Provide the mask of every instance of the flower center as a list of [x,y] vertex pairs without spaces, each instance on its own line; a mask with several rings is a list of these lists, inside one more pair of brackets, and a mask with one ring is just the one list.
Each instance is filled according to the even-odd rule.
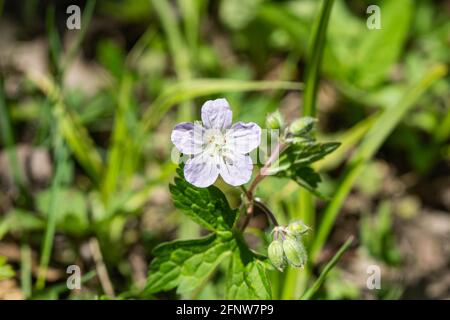
[[210,147],[214,148],[215,153],[216,152],[221,152],[221,151],[223,147],[226,143],[225,135],[219,130],[215,129],[209,129],[205,134],[205,143]]

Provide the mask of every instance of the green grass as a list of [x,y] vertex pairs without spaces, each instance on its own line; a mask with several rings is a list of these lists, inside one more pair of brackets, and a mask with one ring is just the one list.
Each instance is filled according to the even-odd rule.
[[419,81],[411,86],[404,94],[399,101],[382,113],[365,136],[357,150],[349,161],[347,168],[339,184],[339,186],[333,198],[324,213],[316,235],[313,242],[310,253],[312,260],[316,259],[328,236],[347,196],[351,190],[359,174],[364,166],[375,154],[406,114],[410,110],[414,107],[418,100],[435,81],[446,75],[448,69],[443,65],[437,65],[429,70]]
[[[118,298],[223,298],[225,266],[220,266],[212,278],[193,295],[159,294],[145,295],[137,281],[143,277],[136,265],[151,263],[151,250],[159,244],[177,238],[197,237],[202,231],[183,218],[168,196],[168,184],[172,182],[176,166],[171,160],[170,133],[176,122],[199,120],[200,109],[205,100],[226,97],[232,105],[234,121],[253,121],[263,127],[267,113],[280,109],[288,124],[300,116],[318,117],[319,121],[318,141],[340,141],[341,147],[312,166],[322,174],[320,189],[330,200],[318,199],[292,181],[268,178],[258,187],[258,194],[268,205],[282,225],[299,218],[313,228],[304,239],[310,260],[304,270],[289,268],[283,273],[271,272],[273,297],[285,299],[313,299],[331,296],[326,291],[337,282],[330,274],[346,266],[336,264],[346,250],[359,252],[373,245],[363,241],[346,241],[328,262],[322,260],[323,249],[341,246],[331,235],[341,214],[347,214],[345,203],[367,164],[381,160],[397,179],[400,172],[423,183],[423,188],[433,188],[449,157],[450,115],[448,100],[450,87],[447,78],[449,20],[442,4],[425,0],[415,7],[410,0],[380,1],[383,29],[368,30],[362,1],[303,0],[299,1],[226,1],[214,2],[202,0],[127,0],[111,3],[89,0],[82,6],[82,30],[66,30],[59,6],[32,2],[20,9],[0,1],[0,16],[19,29],[17,34],[5,32],[7,42],[0,78],[0,160],[8,162],[8,170],[0,169],[0,240],[18,245],[21,263],[7,261],[8,269],[12,267],[24,298],[77,298],[81,293],[67,291],[64,276],[51,283],[45,273],[53,268],[65,275],[65,264],[82,264],[86,297],[95,299],[102,290],[98,277],[110,277]],[[18,64],[21,56],[15,50],[23,45],[30,57],[36,58],[40,52],[25,46],[43,37],[48,45],[47,56],[41,58],[49,68],[45,73],[33,72],[34,63]],[[53,176],[47,181],[36,183],[31,159],[37,149],[49,153]],[[106,269],[99,274],[82,253],[83,244],[90,238],[98,239]],[[355,196],[370,208],[364,217],[370,222],[369,213],[382,202],[394,208],[398,199],[384,193],[361,195],[359,188]],[[253,226],[246,230],[256,238],[255,250],[265,255],[271,229]],[[103,85],[91,94],[73,86],[66,79],[79,76],[87,85],[93,75]],[[372,240],[390,239],[393,251],[403,253],[395,244],[398,229],[385,227],[375,232]],[[239,191],[218,181],[218,185],[235,208],[240,205]],[[415,195],[426,210],[442,209],[445,203],[432,204],[418,191]],[[380,263],[386,263],[384,245],[369,256]],[[404,288],[397,283],[384,297],[399,297]],[[404,223],[396,215],[392,215],[392,225]],[[351,254],[348,259],[358,264],[359,254]],[[104,27],[111,22],[115,31],[105,32]],[[62,239],[63,247],[55,245],[55,239]],[[395,272],[404,272],[403,266],[396,266]],[[353,234],[356,238],[362,234],[358,228]],[[412,180],[411,191],[419,186]],[[336,296],[349,297],[337,290]],[[81,73],[79,62],[86,63]],[[6,175],[12,186],[2,180]],[[17,152],[27,149],[30,155]],[[409,187],[401,197],[409,195]]]
[[349,248],[353,241],[353,237],[350,237],[340,248],[329,262],[325,266],[317,279],[307,291],[301,296],[300,300],[310,300],[314,295],[321,287],[325,281],[328,274],[335,266],[347,249]]

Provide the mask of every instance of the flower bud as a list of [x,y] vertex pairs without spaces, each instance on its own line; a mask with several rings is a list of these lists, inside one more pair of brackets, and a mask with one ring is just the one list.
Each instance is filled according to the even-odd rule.
[[284,268],[286,264],[285,257],[284,259],[283,242],[280,240],[275,240],[269,245],[268,250],[268,256],[272,263],[278,270],[283,271]]
[[316,120],[315,118],[309,117],[302,117],[292,122],[290,126],[289,127],[289,132],[296,136],[301,136],[309,134],[313,130]]
[[292,234],[293,236],[298,237],[306,233],[310,230],[310,227],[309,227],[301,221],[300,220],[296,220],[296,221],[291,222],[287,227],[288,232]]
[[275,111],[267,116],[266,121],[266,127],[270,129],[280,129],[283,127],[284,123],[283,117],[282,116],[279,111]]
[[307,256],[306,251],[301,240],[294,237],[287,236],[283,243],[284,252],[288,261],[292,266],[297,267],[303,267],[307,260]]

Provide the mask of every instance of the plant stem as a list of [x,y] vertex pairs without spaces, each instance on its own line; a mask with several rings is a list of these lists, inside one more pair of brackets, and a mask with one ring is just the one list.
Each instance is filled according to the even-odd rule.
[[275,148],[271,155],[265,164],[260,170],[258,174],[253,181],[247,193],[249,194],[251,198],[252,198],[258,184],[268,175],[268,171],[273,163],[279,156],[284,149],[285,149],[287,145],[283,142],[279,142]]
[[89,242],[89,245],[92,256],[96,266],[97,274],[104,292],[104,293],[110,297],[114,297],[115,295],[114,288],[111,281],[106,267],[104,262],[99,243],[96,237],[92,237]]
[[20,268],[20,272],[21,288],[25,298],[30,298],[32,293],[31,284],[32,280],[31,271],[31,251],[30,247],[26,242],[21,245],[20,251],[21,263]]
[[[268,171],[272,165],[286,147],[287,145],[283,142],[279,142],[276,146],[268,160],[266,161],[265,165],[261,168],[256,177],[255,177],[248,190],[243,186],[240,186],[246,196],[248,200],[247,214],[244,222],[241,228],[242,232],[246,228],[250,220],[253,216],[254,206],[254,199],[255,201],[254,195],[258,184],[268,175]],[[278,224],[277,220],[270,210],[263,210],[268,216],[272,220],[273,224],[277,226]]]
[[[319,76],[322,60],[323,52],[325,44],[326,34],[329,19],[334,0],[324,0],[321,5],[319,13],[315,19],[310,42],[307,54],[308,62],[306,69],[305,89],[303,99],[303,116],[315,117],[316,113],[316,102],[319,83]],[[313,195],[305,189],[301,187],[299,197],[300,212],[303,221],[313,227],[315,212],[315,204]],[[300,272],[296,269],[289,269],[287,281],[291,283],[285,287],[282,295],[284,299],[292,299],[297,296],[299,277]],[[309,273],[308,267],[304,273]]]

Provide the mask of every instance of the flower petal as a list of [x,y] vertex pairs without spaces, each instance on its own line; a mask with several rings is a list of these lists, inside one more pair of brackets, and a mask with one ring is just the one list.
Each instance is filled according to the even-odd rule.
[[188,122],[184,122],[175,126],[172,132],[171,136],[171,140],[176,147],[181,153],[189,155],[196,154],[200,153],[202,151],[203,139],[204,128],[202,126]]
[[228,152],[225,156],[220,158],[220,174],[224,181],[229,184],[233,186],[237,186],[242,185],[246,183],[250,180],[252,174],[253,166],[251,158],[249,155],[244,155],[232,152]]
[[210,100],[205,102],[202,107],[201,112],[201,116],[203,124],[208,130],[210,128],[224,130],[230,128],[232,123],[232,112],[230,108],[229,104],[226,99],[220,98],[222,99]]
[[185,165],[184,170],[184,174],[187,181],[195,186],[203,188],[207,187],[213,184],[216,180],[219,174],[219,170],[216,156],[209,153],[203,152],[203,153],[196,155],[188,160]]
[[234,123],[233,127],[226,132],[226,143],[227,149],[231,149],[235,152],[243,154],[251,152],[254,149],[258,147],[261,141],[261,128],[255,123],[251,122],[247,123],[239,122],[235,124]]

